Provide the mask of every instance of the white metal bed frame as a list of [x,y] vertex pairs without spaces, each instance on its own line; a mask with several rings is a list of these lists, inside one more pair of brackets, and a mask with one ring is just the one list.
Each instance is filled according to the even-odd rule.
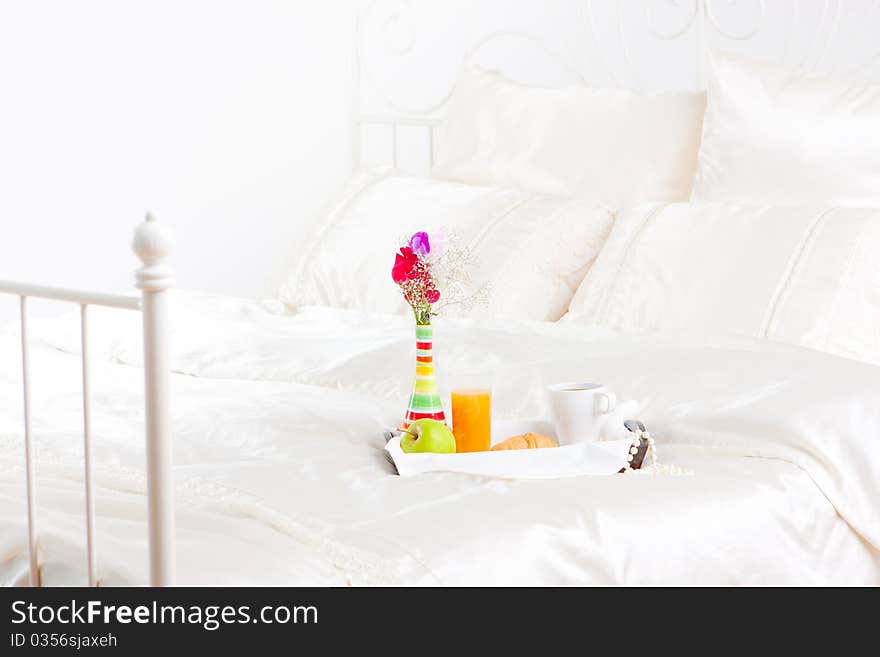
[[[457,19],[437,26],[431,4],[405,0],[360,0],[356,24],[353,162],[357,165],[387,165],[410,173],[425,174],[434,166],[437,127],[455,87],[455,75],[442,75],[444,81],[429,89],[410,83],[427,69],[447,73],[471,65],[493,68],[518,81],[556,86],[556,81],[534,79],[533,58],[541,57],[541,72],[566,83],[629,88],[647,91],[706,90],[712,54],[715,49],[736,52],[807,72],[831,73],[875,83],[880,81],[880,58],[875,27],[880,16],[880,0],[668,0],[574,0],[549,3],[542,13],[568,23],[577,38],[559,39],[549,30],[561,27],[557,23],[534,25],[528,7],[542,4],[523,2],[524,10],[501,0],[483,0],[480,10],[463,25],[460,4],[447,9]],[[492,54],[493,46],[515,43],[519,57],[502,61]],[[445,66],[436,66],[438,41],[448,46],[440,59]],[[404,135],[419,135],[418,145],[406,142]],[[670,59],[674,46],[680,47],[683,57]],[[657,69],[653,62],[667,62],[670,67]]]
[[135,230],[132,248],[143,265],[135,272],[136,286],[141,292],[141,297],[107,294],[42,286],[10,281],[0,281],[0,294],[17,295],[20,301],[20,316],[24,418],[24,448],[30,585],[40,587],[34,469],[32,444],[27,301],[30,297],[74,303],[80,305],[84,460],[88,580],[89,586],[98,586],[95,535],[95,511],[92,454],[90,382],[88,340],[88,312],[90,305],[141,311],[143,320],[147,473],[148,489],[148,539],[150,559],[150,584],[154,586],[171,586],[175,580],[173,487],[171,450],[169,389],[170,377],[167,336],[167,292],[173,284],[172,273],[167,264],[171,243],[168,233],[150,214]]

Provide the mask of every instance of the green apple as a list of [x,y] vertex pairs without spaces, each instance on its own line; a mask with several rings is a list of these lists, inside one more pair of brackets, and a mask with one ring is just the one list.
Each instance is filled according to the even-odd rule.
[[456,443],[452,431],[442,422],[431,419],[421,419],[412,423],[404,432],[401,438],[400,445],[403,452],[408,453],[432,453],[447,454],[456,452]]

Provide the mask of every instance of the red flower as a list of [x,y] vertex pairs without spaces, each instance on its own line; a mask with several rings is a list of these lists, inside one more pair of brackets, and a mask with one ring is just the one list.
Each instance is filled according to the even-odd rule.
[[392,277],[395,283],[400,284],[412,278],[414,269],[418,262],[418,257],[409,246],[405,246],[400,249],[400,253],[396,254],[395,261],[392,271]]
[[440,293],[437,289],[431,288],[426,291],[425,296],[427,303],[433,304],[440,300]]

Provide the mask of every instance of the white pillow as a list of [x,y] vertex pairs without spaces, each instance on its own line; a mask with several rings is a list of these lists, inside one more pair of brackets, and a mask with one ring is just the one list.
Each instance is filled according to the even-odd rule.
[[880,210],[838,208],[821,210],[790,207],[755,207],[721,204],[674,204],[638,207],[618,216],[610,237],[571,304],[569,316],[572,321],[603,324],[630,330],[678,330],[749,335],[796,344],[880,364],[880,243]]
[[880,207],[880,86],[868,86],[854,81],[801,74],[727,55],[715,54],[693,200],[737,202],[758,204],[839,205],[858,207]]
[[705,93],[641,94],[626,90],[573,87],[550,89],[519,85],[493,73],[468,68],[461,74],[446,110],[445,119],[438,132],[437,153],[434,176],[475,184],[492,185],[581,198],[613,209],[651,201],[687,201],[692,188],[705,104]]
[[506,189],[487,188],[399,175],[363,174],[357,177],[334,212],[319,226],[280,292],[280,299],[291,305],[324,305],[388,313],[409,312],[390,274],[400,240],[421,229],[430,232],[442,227],[471,250],[472,270],[466,292],[487,289],[486,303],[464,312],[449,308],[447,315],[509,319],[556,320],[565,312],[574,293],[610,231],[613,216],[607,211],[584,202]]

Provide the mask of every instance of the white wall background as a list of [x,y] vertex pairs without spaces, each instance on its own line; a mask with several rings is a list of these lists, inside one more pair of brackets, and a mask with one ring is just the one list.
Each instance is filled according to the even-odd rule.
[[[133,229],[148,208],[175,230],[177,241],[174,265],[180,286],[255,296],[271,293],[303,228],[332,201],[350,171],[354,63],[354,5],[344,0],[305,2],[277,0],[0,0],[0,278],[111,290],[128,290],[136,262],[127,247]],[[0,319],[14,317],[15,300],[0,297]]]

